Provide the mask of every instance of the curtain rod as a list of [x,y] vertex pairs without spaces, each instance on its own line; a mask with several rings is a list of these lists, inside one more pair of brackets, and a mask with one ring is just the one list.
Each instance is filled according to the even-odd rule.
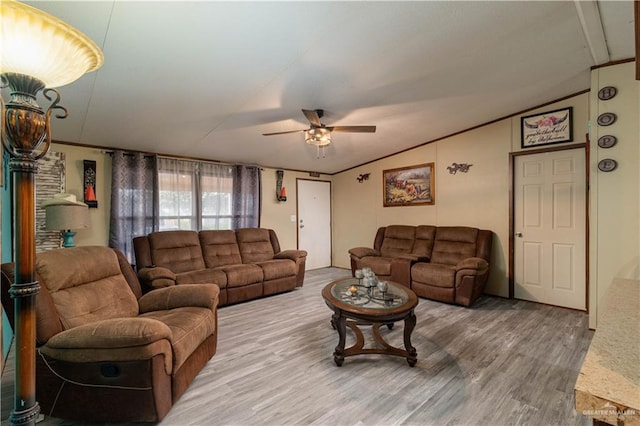
[[[115,152],[116,151],[110,150],[100,150],[101,153],[112,156]],[[123,151],[123,155],[128,156],[134,156],[136,152],[130,151]],[[143,153],[143,157],[147,158],[151,158],[155,156],[155,155]]]
[[[196,162],[200,162],[207,163],[230,166],[236,166],[255,167],[262,171],[265,169],[257,165],[251,164],[228,163],[217,161],[200,159],[189,157],[173,156],[156,154],[142,153],[145,158],[157,157],[162,158],[181,160]],[[104,149],[100,152],[106,155],[113,155],[115,151],[113,150],[104,150]],[[123,155],[132,156],[138,151],[130,151],[120,150],[123,151]]]

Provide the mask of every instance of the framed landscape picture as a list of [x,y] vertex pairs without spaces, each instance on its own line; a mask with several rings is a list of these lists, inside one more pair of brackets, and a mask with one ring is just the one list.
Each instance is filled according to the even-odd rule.
[[522,134],[521,143],[522,148],[529,148],[558,143],[569,142],[573,141],[572,126],[572,107],[566,108],[529,116],[521,117],[521,130]]
[[435,178],[434,163],[428,163],[395,169],[383,170],[383,207],[400,206],[429,205],[435,204]]

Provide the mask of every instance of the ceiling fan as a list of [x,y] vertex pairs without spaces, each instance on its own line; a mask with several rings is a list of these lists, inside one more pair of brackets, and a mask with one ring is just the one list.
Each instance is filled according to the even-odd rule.
[[316,146],[318,150],[318,158],[321,150],[324,158],[324,147],[331,143],[331,132],[373,133],[376,131],[376,126],[367,125],[349,126],[327,126],[322,124],[320,120],[324,114],[324,110],[320,109],[313,110],[301,109],[311,126],[307,129],[268,133],[264,133],[263,136],[267,136],[305,132],[305,143]]

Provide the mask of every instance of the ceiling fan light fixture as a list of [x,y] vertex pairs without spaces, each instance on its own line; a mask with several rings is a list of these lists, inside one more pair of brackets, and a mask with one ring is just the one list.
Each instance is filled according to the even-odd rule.
[[305,131],[305,141],[307,144],[314,145],[320,147],[328,146],[331,142],[331,133],[328,129],[321,127],[312,128]]

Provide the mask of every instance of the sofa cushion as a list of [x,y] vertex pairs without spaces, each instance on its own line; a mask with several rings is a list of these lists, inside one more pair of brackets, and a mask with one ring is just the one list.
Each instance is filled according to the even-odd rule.
[[[88,246],[38,253],[36,265],[36,272],[40,279],[41,284],[45,285],[57,309],[62,326],[67,329],[96,321],[115,318],[132,317],[138,315],[138,304],[135,296],[121,272],[117,257],[114,251],[108,247]],[[97,293],[101,297],[94,297]]]
[[243,286],[257,283],[261,284],[263,280],[264,276],[262,268],[255,264],[240,264],[236,265],[226,265],[219,268],[224,271],[227,277],[227,288]]
[[454,287],[456,270],[454,266],[444,264],[422,263],[417,263],[411,267],[411,281],[439,287],[448,288]]
[[206,268],[203,256],[197,231],[160,231],[149,234],[149,243],[152,259],[154,265],[168,268],[177,274],[179,273]]
[[476,250],[476,243],[478,232],[478,228],[462,227],[438,227],[434,244],[433,251],[431,258],[431,263],[440,263],[450,265],[455,265],[460,261],[467,258],[475,256]]
[[391,225],[386,227],[384,234],[384,238],[380,250],[381,256],[392,257],[401,254],[407,254],[411,253],[414,244],[415,236],[415,226],[399,225]]
[[202,249],[204,260],[207,268],[214,268],[220,266],[232,264],[238,264],[242,263],[239,248],[236,239],[236,235],[234,231],[230,230],[206,230],[199,233],[200,242]]
[[258,262],[257,265],[262,268],[263,273],[264,281],[296,276],[297,272],[297,268],[295,262],[290,260],[284,259],[275,259],[262,262]]
[[274,255],[275,255],[268,229],[260,228],[245,228],[236,230],[236,235],[242,261],[242,263],[254,263],[273,259]]
[[226,288],[227,284],[227,276],[223,270],[219,268],[214,268],[210,269],[203,269],[180,273],[181,274],[176,274],[176,284],[215,284],[222,288]]
[[436,227],[428,225],[422,225],[416,227],[416,232],[414,245],[412,250],[412,254],[422,257],[431,258],[435,239],[436,231]]
[[155,319],[167,325],[171,331],[171,341],[174,355],[173,360],[173,371],[178,370],[185,361],[206,338],[214,334],[216,327],[216,319],[215,314],[211,309],[198,307],[183,307],[169,310],[155,311],[143,314],[139,317]]

